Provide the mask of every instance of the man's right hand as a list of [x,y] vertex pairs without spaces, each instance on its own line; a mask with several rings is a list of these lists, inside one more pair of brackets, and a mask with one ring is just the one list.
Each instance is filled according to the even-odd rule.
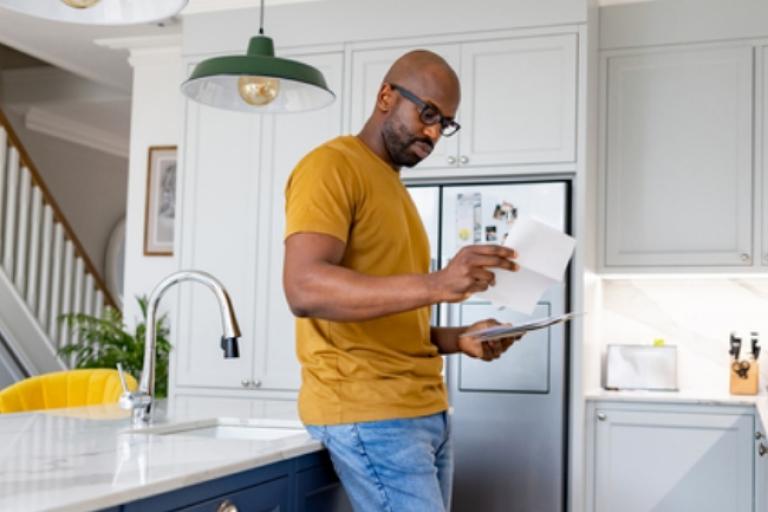
[[513,260],[517,257],[516,252],[508,247],[497,245],[472,245],[463,247],[448,264],[444,269],[428,275],[430,287],[435,298],[434,302],[459,302],[465,300],[472,294],[484,291],[490,286],[495,285],[495,276],[488,268],[499,268],[515,272],[519,267]]

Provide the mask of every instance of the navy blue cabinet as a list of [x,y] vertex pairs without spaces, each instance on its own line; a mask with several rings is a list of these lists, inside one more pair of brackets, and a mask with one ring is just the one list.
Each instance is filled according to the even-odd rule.
[[345,512],[351,509],[334,471],[327,452],[322,451],[194,485],[164,494],[150,497],[123,505],[122,512],[165,512],[169,511],[198,512],[218,512],[223,511],[256,512]]

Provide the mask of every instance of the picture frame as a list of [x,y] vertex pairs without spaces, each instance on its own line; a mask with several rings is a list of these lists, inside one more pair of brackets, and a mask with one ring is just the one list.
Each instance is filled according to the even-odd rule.
[[177,146],[151,146],[148,151],[147,183],[146,188],[144,240],[144,256],[173,256],[174,226],[176,201]]

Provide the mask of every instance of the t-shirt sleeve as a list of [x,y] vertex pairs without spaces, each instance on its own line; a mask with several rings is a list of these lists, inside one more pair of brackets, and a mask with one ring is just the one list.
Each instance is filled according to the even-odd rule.
[[330,235],[346,243],[354,219],[355,205],[357,200],[355,175],[347,160],[337,151],[327,148],[320,148],[307,155],[292,172],[285,189],[286,219],[285,238],[300,232],[310,232]]

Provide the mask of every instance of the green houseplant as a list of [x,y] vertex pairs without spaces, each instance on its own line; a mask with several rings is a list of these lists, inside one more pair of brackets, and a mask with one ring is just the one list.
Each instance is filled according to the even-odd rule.
[[[69,361],[77,368],[116,368],[117,363],[121,363],[124,370],[139,379],[143,365],[147,312],[147,297],[137,297],[141,309],[143,320],[136,325],[133,333],[129,332],[123,321],[123,316],[120,311],[108,306],[104,309],[101,318],[80,313],[70,313],[59,316],[65,325],[76,333],[76,340],[58,350],[59,355]],[[168,375],[168,363],[171,346],[168,340],[169,332],[166,314],[157,319],[156,328],[157,360],[155,369],[156,375],[155,394],[157,398],[167,397]]]

